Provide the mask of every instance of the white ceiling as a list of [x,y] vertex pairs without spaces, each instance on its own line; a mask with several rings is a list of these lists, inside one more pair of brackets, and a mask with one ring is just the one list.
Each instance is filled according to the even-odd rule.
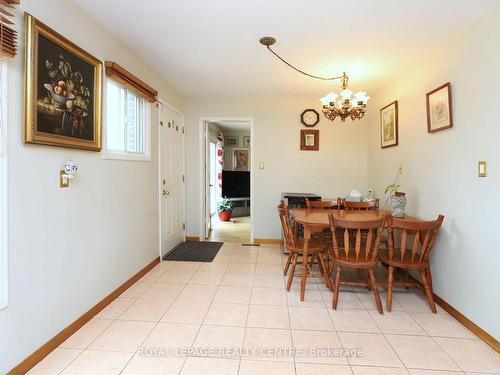
[[191,97],[225,97],[275,95],[305,96],[310,95],[322,95],[331,90],[338,90],[338,83],[317,81],[300,75],[286,67],[257,42],[260,37],[268,35],[276,37],[278,42],[273,48],[292,63],[309,72],[322,75],[338,75],[345,71],[350,75],[352,89],[364,89],[371,94],[395,73],[403,71],[457,34],[500,1],[496,0],[277,0],[105,0],[74,0],[106,29],[122,41],[184,95]]

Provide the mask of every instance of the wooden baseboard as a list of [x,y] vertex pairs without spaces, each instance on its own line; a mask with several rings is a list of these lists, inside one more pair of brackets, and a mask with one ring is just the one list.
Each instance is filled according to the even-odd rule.
[[[434,293],[433,292],[433,297],[436,304],[437,304],[444,310],[454,318],[461,324],[498,353],[500,354],[500,346],[499,341],[483,329],[468,318],[458,310],[448,303],[443,299]],[[421,281],[412,276],[411,277],[423,288]]]
[[156,257],[155,259],[125,282],[110,294],[76,320],[39,348],[28,357],[7,373],[7,375],[13,375],[24,374],[27,372],[78,330],[120,295],[159,263],[160,261],[159,257]]
[[281,244],[281,239],[265,238],[255,238],[254,241],[254,243],[259,244]]
[[198,236],[186,236],[186,241],[200,241],[200,237]]

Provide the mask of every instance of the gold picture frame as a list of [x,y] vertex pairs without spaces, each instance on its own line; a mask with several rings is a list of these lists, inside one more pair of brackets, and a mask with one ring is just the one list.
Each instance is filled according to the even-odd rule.
[[41,22],[26,12],[24,17],[25,25],[25,73],[24,108],[25,118],[23,130],[23,142],[29,143],[82,149],[96,151],[101,151],[102,83],[102,62]]
[[381,109],[380,112],[380,141],[382,149],[399,145],[398,115],[398,102],[399,101],[395,100]]

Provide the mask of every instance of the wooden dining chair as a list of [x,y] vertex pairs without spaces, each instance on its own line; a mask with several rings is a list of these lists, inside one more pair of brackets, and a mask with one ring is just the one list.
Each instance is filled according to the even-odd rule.
[[[332,307],[336,310],[338,302],[340,287],[342,284],[368,287],[372,289],[379,314],[383,314],[382,303],[378,292],[377,283],[375,276],[375,272],[378,260],[378,251],[380,244],[381,236],[385,226],[386,216],[379,219],[355,220],[333,218],[334,214],[330,214],[329,219],[332,236],[333,247],[329,251],[336,273],[333,285],[333,298]],[[341,272],[343,268],[355,269],[363,271],[367,274],[367,281],[344,281],[341,277]],[[364,273],[360,272],[358,273],[364,275]],[[342,237],[342,241],[338,240]]]
[[399,218],[391,217],[387,228],[388,234],[388,239],[387,250],[379,252],[379,258],[383,265],[388,266],[387,295],[387,310],[391,311],[392,307],[393,291],[393,285],[421,287],[421,284],[408,278],[404,281],[395,281],[395,270],[402,270],[405,274],[411,270],[415,270],[419,272],[427,299],[432,312],[436,313],[435,303],[433,298],[432,279],[429,258],[440,228],[444,219],[444,215],[439,215],[437,219],[432,221],[409,222]]
[[[291,265],[291,267],[287,283],[287,290],[290,290],[299,256],[303,257],[304,240],[295,236],[291,223],[289,211],[288,207],[281,200],[278,210],[284,238],[285,246],[289,251],[289,255],[284,268],[284,275],[286,276]],[[325,256],[327,252],[327,246],[325,242],[318,238],[311,238],[308,243],[308,253],[306,278],[312,277],[316,278],[320,277],[324,277],[328,287],[332,288],[330,275],[329,274]],[[320,270],[319,274],[310,273],[310,267],[314,264],[318,264]]]
[[337,206],[337,202],[330,200],[311,200],[307,198],[306,199],[306,207],[309,209],[332,209],[336,207]]
[[365,201],[357,202],[353,201],[349,201],[343,198],[341,201],[341,206],[346,210],[378,210],[379,208],[379,200],[378,198],[374,200],[366,202]]

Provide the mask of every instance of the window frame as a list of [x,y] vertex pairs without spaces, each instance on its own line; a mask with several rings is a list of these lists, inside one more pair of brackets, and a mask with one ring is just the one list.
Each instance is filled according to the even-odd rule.
[[152,119],[151,115],[152,109],[152,105],[149,101],[134,93],[136,95],[143,99],[144,111],[144,127],[143,131],[144,135],[144,153],[121,152],[113,150],[108,150],[107,138],[108,134],[107,111],[108,111],[107,100],[107,91],[108,81],[110,81],[124,90],[126,95],[130,91],[131,91],[115,80],[108,77],[105,79],[106,84],[104,85],[105,97],[104,104],[106,109],[103,114],[104,131],[103,132],[103,159],[116,160],[141,161],[145,161],[149,162],[152,161],[151,154],[151,133]]
[[[8,306],[8,153],[4,157],[0,157],[0,311]],[[4,132],[6,147],[8,147],[7,108],[8,92],[7,71],[8,67],[5,61],[0,62],[0,87],[2,102],[1,100],[2,109],[1,107],[2,124]]]

